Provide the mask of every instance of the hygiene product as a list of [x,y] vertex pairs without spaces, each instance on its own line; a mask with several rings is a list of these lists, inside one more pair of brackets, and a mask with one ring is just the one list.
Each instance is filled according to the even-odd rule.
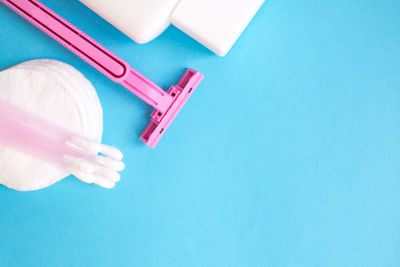
[[[0,99],[16,107],[22,107],[25,111],[40,117],[52,123],[96,142],[101,142],[103,126],[102,108],[95,90],[90,82],[78,71],[70,65],[54,60],[33,60],[16,65],[0,72]],[[5,145],[0,145],[0,183],[10,188],[22,191],[38,190],[49,186],[71,174],[71,172],[42,159]]]
[[145,43],[151,41],[164,31],[171,23],[178,28],[220,56],[225,56],[231,48],[252,19],[264,2],[264,0],[115,0],[111,1],[107,0],[79,0],[82,2],[138,43]]
[[117,149],[86,138],[78,134],[56,125],[40,117],[25,111],[12,105],[0,99],[0,143],[4,146],[11,147],[45,160],[71,173],[81,180],[88,183],[94,183],[106,188],[113,188],[116,182],[120,180],[120,175],[116,172],[124,170],[124,165],[121,161],[122,157],[122,153]]

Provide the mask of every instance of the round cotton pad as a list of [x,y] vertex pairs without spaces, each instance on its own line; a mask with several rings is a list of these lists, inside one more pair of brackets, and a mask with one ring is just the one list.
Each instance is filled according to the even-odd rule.
[[[83,108],[87,107],[86,112],[82,113],[90,118],[86,121],[88,121],[87,128],[92,129],[93,133],[89,133],[89,135],[93,140],[97,140],[97,135],[98,129],[102,129],[103,125],[102,124],[102,110],[97,94],[89,80],[86,79],[83,74],[79,72],[73,67],[60,61],[42,59],[42,60],[29,61],[19,65],[15,66],[14,68],[30,69],[48,71],[52,71],[57,76],[67,82],[71,83],[70,87],[81,88],[89,88],[86,90],[77,90],[71,93],[79,93],[78,98],[76,98],[76,102],[83,102],[81,103],[77,104]],[[97,104],[97,107],[92,106]]]
[[[48,120],[56,124],[96,141],[101,141],[102,129],[102,109],[95,90],[90,82],[78,71],[69,65],[55,60],[35,60],[26,62],[0,72],[0,98],[14,105]],[[0,183],[10,188],[22,191],[37,190],[50,186],[70,174],[42,160],[0,144]]]

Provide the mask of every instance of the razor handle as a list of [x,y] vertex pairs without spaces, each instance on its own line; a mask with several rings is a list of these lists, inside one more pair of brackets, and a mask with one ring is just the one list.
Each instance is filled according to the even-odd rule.
[[73,25],[40,2],[36,0],[0,0],[0,1],[64,46],[101,72],[115,82],[122,85],[158,111],[157,113],[161,115],[168,111],[180,90],[173,90],[168,93],[131,67],[130,65]]

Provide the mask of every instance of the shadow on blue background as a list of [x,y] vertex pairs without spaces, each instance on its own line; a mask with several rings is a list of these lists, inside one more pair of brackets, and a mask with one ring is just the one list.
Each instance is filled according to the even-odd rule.
[[165,88],[177,82],[187,66],[202,72],[207,77],[154,152],[140,143],[137,138],[148,122],[151,109],[127,91],[109,81],[85,63],[0,4],[0,68],[4,69],[22,61],[37,58],[52,58],[68,62],[83,72],[95,85],[103,105],[105,125],[104,141],[124,149],[127,167],[122,180],[114,190],[108,191],[81,183],[70,177],[49,188],[36,192],[22,193],[0,188],[0,266],[400,266],[400,2],[392,0],[370,1],[268,1],[227,57],[219,58],[172,26],[154,42],[143,46],[137,45],[76,1],[43,1],[129,62],[138,70]]

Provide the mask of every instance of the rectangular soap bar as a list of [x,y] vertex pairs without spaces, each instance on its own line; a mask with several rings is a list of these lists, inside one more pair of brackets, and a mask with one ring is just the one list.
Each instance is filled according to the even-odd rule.
[[138,43],[143,44],[152,40],[162,33],[170,24],[170,16],[180,0],[79,0],[121,31]]
[[174,25],[220,56],[225,56],[233,46],[236,41],[255,15],[264,2],[264,0],[181,0],[181,1],[171,16],[171,20]]

